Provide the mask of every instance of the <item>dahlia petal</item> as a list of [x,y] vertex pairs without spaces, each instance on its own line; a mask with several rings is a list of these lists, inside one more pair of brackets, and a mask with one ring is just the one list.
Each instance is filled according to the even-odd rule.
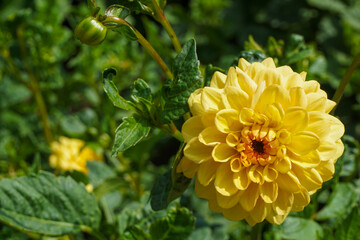
[[265,81],[266,85],[266,86],[275,85],[281,85],[281,87],[284,83],[284,80],[282,76],[279,72],[274,69],[270,68],[267,68],[258,73],[254,79],[254,80],[258,85],[261,81]]
[[223,163],[217,168],[214,185],[215,185],[215,189],[221,194],[225,196],[229,196],[233,195],[239,191],[237,187],[235,186],[231,177],[228,177],[233,174],[231,171],[229,164],[225,163]]
[[199,198],[210,199],[215,199],[216,197],[216,191],[213,185],[213,182],[206,186],[203,186],[196,178],[195,185],[194,189],[196,194]]
[[298,192],[300,188],[300,183],[299,181],[292,171],[290,171],[285,174],[280,173],[279,175],[278,173],[278,178],[276,179],[276,183],[278,183],[279,189],[281,189],[288,192]]
[[278,85],[271,85],[265,89],[255,104],[255,110],[258,110],[259,112],[263,112],[267,109],[265,108],[267,104],[278,103],[285,109],[289,106],[290,102],[290,98],[288,92],[282,87]]
[[262,222],[265,218],[269,210],[270,205],[266,203],[260,198],[259,198],[254,209],[250,212],[250,216],[253,221],[254,219],[255,224],[252,225],[254,225],[257,223]]
[[[261,184],[264,183],[264,179],[262,175],[262,170],[263,170],[261,166],[255,165],[253,165],[250,169],[248,173],[248,176],[251,181],[255,183]],[[260,167],[260,171],[259,169]]]
[[299,87],[292,87],[294,88],[290,88],[289,92],[290,98],[290,105],[292,106],[296,106],[304,108],[306,108],[308,104],[306,94],[303,88]]
[[240,112],[239,119],[242,124],[249,126],[253,125],[254,121],[254,110],[250,108],[242,108]]
[[278,193],[278,184],[276,183],[271,183],[265,182],[264,184],[260,185],[260,195],[264,202],[267,203],[272,203],[277,199]]
[[262,64],[258,62],[255,62],[253,63],[249,66],[248,67],[245,72],[250,78],[255,79],[256,75],[260,73],[260,72],[266,68],[267,67]]
[[271,165],[266,165],[263,172],[264,180],[267,182],[272,182],[277,179],[278,173],[274,168],[273,168],[269,166]]
[[261,62],[264,66],[265,66],[269,68],[276,68],[276,66],[273,59],[269,57],[265,59]]
[[331,159],[336,159],[340,156],[339,155],[337,155],[339,145],[335,143],[326,141],[322,141],[321,140],[320,145],[317,149],[321,160],[323,161],[327,161]]
[[218,168],[219,165],[220,164],[210,160],[199,165],[197,173],[197,179],[203,186],[207,186],[213,180],[214,180],[217,168]]
[[222,208],[218,205],[216,199],[214,198],[210,198],[212,199],[208,199],[208,206],[210,210],[217,213],[221,213],[223,210],[223,208]]
[[201,96],[201,103],[205,111],[213,112],[214,111],[218,111],[225,108],[225,107],[222,100],[223,90],[223,89],[212,88],[210,87],[204,87]]
[[248,176],[247,172],[247,168],[243,167],[244,168],[241,168],[239,172],[233,173],[233,181],[235,186],[240,190],[246,190],[251,182]]
[[217,88],[219,89],[224,88],[226,79],[227,77],[227,75],[221,72],[217,71],[213,74],[211,81],[210,82],[210,87]]
[[332,116],[329,115],[318,111],[311,111],[313,112],[309,112],[309,123],[306,129],[306,131],[314,132],[321,140],[325,140],[328,136],[331,131],[328,130],[330,130],[332,126],[331,121]]
[[306,169],[294,165],[293,169],[292,169],[298,178],[301,184],[307,191],[311,191],[316,190],[321,188],[323,180],[322,180],[321,176],[314,168]]
[[190,118],[186,121],[185,122],[182,127],[182,135],[184,139],[185,143],[189,141],[193,138],[197,136],[204,128],[204,126],[201,119],[201,116],[198,115]]
[[240,197],[239,201],[244,210],[248,211],[249,212],[254,209],[255,206],[260,194],[259,185],[254,183],[251,183],[248,188],[247,188],[243,194],[243,197]]
[[221,143],[217,145],[216,145],[213,150],[212,152],[212,156],[215,162],[226,162],[239,153],[233,148],[229,146],[225,143]]
[[211,153],[213,149],[213,147],[207,146],[203,144],[199,141],[197,137],[194,137],[187,143],[184,149],[184,156],[195,163],[199,164],[208,160],[212,159],[212,157]]
[[234,67],[230,67],[228,72],[227,74],[227,78],[225,83],[225,87],[229,87],[229,86],[238,88],[240,87],[238,81],[237,76],[237,72],[235,68]]
[[231,221],[239,221],[243,219],[249,215],[249,213],[242,208],[240,204],[238,204],[233,207],[228,209],[226,209],[223,211],[224,217]]
[[329,137],[334,140],[338,140],[339,139],[344,135],[345,131],[345,129],[343,123],[338,119],[330,115],[331,123],[331,130],[329,134]]
[[308,122],[308,112],[304,109],[300,107],[290,107],[285,111],[285,115],[283,121],[283,127],[294,133],[304,129],[307,126]]
[[325,96],[319,92],[315,92],[317,93],[311,93],[307,94],[307,99],[308,105],[307,110],[310,111],[318,111],[325,112],[325,108],[326,104],[327,96]]
[[249,102],[249,98],[248,94],[239,88],[230,86],[229,86],[224,89],[225,91],[225,99],[228,106],[226,107],[233,109],[240,110],[244,107],[246,107],[250,105]]
[[226,143],[231,147],[235,147],[239,144],[241,136],[239,133],[231,133],[226,136]]
[[259,100],[265,89],[265,83],[263,80],[257,87],[252,97],[251,104],[251,108],[254,109],[254,107]]
[[275,128],[279,126],[282,121],[284,116],[284,112],[280,104],[274,103],[272,104],[270,104],[266,105],[265,114],[268,118],[270,120],[269,127],[271,127]]
[[320,175],[323,181],[327,181],[330,180],[335,172],[334,162],[332,161],[321,161],[319,165],[315,168],[316,170]]
[[[209,146],[213,146],[226,141],[226,139],[227,135],[219,131],[218,130],[215,126],[213,126],[211,127],[205,128],[199,135],[199,141],[204,144]],[[196,132],[196,128],[194,131]],[[184,125],[186,123],[185,121]]]
[[279,189],[278,192],[278,196],[276,200],[272,205],[272,207],[276,214],[281,215],[288,215],[291,210],[294,201],[294,197],[293,193],[289,192]]
[[302,76],[303,81],[305,81],[306,80],[307,72],[303,71],[300,73],[301,78]]
[[256,91],[257,85],[254,81],[254,80],[250,78],[247,74],[238,68],[236,68],[237,75],[238,81],[238,83],[241,89],[248,94],[249,97],[253,96],[254,92]]
[[280,72],[284,77],[286,77],[291,74],[294,73],[292,69],[290,68],[292,67],[286,66],[282,66],[275,69]]
[[329,113],[336,105],[336,102],[335,102],[331,100],[327,99],[326,101],[325,108],[325,113]]
[[215,124],[218,130],[224,133],[228,133],[241,131],[242,127],[242,126],[239,120],[239,113],[237,110],[233,109],[223,109],[216,114],[215,120]]
[[216,195],[217,204],[222,208],[227,209],[234,207],[237,203],[238,204],[241,193],[239,192],[231,196],[225,196],[217,192]]
[[249,65],[250,67],[250,63],[246,60],[244,58],[240,58],[238,63],[238,67],[243,71],[245,71],[248,67]]
[[292,166],[291,161],[289,158],[290,157],[285,156],[283,159],[279,159],[275,162],[274,167],[279,173],[285,174],[290,170]]
[[240,171],[242,167],[241,165],[241,161],[239,157],[235,157],[231,159],[230,163],[230,167],[232,172],[238,172]]
[[301,157],[294,154],[290,153],[288,155],[292,163],[293,163],[303,168],[312,168],[318,166],[321,160],[320,157],[319,153],[316,149],[315,151],[311,151],[311,152]]
[[296,73],[292,73],[292,74],[287,75],[285,79],[285,83],[284,85],[286,89],[290,89],[296,87],[302,87],[304,81],[300,75],[301,74]]
[[294,153],[301,156],[305,155],[312,151],[314,151],[320,145],[320,141],[317,135],[311,132],[307,131],[302,131],[292,135],[291,142],[291,143],[287,145],[287,149],[288,149]]
[[303,89],[304,89],[306,94],[311,93],[312,93],[316,92],[320,90],[320,86],[319,82],[318,82],[314,80],[309,80],[311,81],[305,81],[303,84]]
[[197,89],[191,94],[188,100],[188,104],[191,112],[193,116],[202,114],[205,111],[201,103],[201,94],[203,90],[204,89]]
[[200,165],[195,163],[194,162],[190,160],[185,157],[183,157],[177,167],[176,172],[181,172],[183,173],[185,177],[189,178],[193,178],[196,173],[198,170]]
[[306,189],[302,189],[300,192],[296,193],[294,193],[294,200],[292,208],[292,211],[302,211],[306,205],[307,206],[310,202],[310,196],[307,190]]
[[201,120],[205,128],[208,127],[214,126],[215,124],[215,120],[216,112],[205,112],[201,114]]

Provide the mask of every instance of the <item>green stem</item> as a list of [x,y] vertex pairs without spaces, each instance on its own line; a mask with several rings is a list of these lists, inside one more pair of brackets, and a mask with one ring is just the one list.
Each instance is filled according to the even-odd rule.
[[25,42],[23,34],[23,30],[24,26],[22,26],[17,29],[17,35],[19,42],[21,50],[22,56],[23,57],[30,82],[30,88],[33,93],[36,102],[38,107],[40,117],[42,122],[44,134],[47,143],[50,144],[52,141],[52,135],[50,127],[48,118],[47,109],[37,80],[33,72],[27,56],[27,54]]
[[151,45],[144,37],[141,33],[130,24],[126,21],[120,18],[114,17],[107,17],[104,21],[103,23],[107,23],[110,22],[115,23],[119,25],[126,25],[130,27],[135,33],[138,39],[138,41],[152,57],[156,62],[164,73],[168,79],[173,79],[173,75],[166,64],[163,60]]
[[262,238],[262,231],[265,223],[264,222],[260,222],[262,223],[259,223],[252,227],[252,229],[250,235],[250,239],[253,240],[261,240]]
[[163,11],[159,6],[156,1],[157,0],[152,0],[152,3],[155,9],[155,19],[158,20],[168,34],[170,38],[177,53],[179,53],[180,52],[182,48],[180,43],[172,27],[166,17]]
[[353,61],[347,70],[340,83],[334,95],[332,100],[336,102],[336,105],[332,111],[331,114],[334,114],[336,108],[342,97],[345,90],[345,88],[352,76],[355,70],[359,67],[360,67],[360,54],[358,54],[354,59]]

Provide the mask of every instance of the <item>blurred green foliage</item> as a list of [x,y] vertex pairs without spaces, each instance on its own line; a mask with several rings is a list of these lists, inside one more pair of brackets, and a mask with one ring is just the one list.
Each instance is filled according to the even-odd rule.
[[[175,236],[191,239],[250,239],[251,228],[245,222],[231,222],[208,210],[207,202],[195,196],[190,186],[179,201],[171,203],[168,209],[155,212],[150,209],[148,194],[156,180],[171,166],[171,160],[179,147],[179,142],[156,129],[135,146],[113,157],[111,151],[116,129],[124,117],[131,118],[128,112],[114,108],[103,90],[101,78],[102,71],[106,68],[115,68],[117,73],[112,80],[122,96],[144,107],[139,90],[133,82],[141,77],[153,94],[158,92],[165,78],[155,63],[136,41],[130,41],[116,32],[109,31],[106,40],[100,45],[92,47],[80,44],[73,34],[76,25],[89,14],[86,1],[74,0],[0,1],[0,178],[17,177],[37,172],[41,169],[52,171],[48,163],[50,151],[48,142],[60,136],[76,137],[84,140],[105,155],[105,163],[89,163],[89,175],[76,172],[58,174],[69,175],[77,181],[85,184],[90,183],[94,186],[94,194],[102,211],[101,234],[106,239],[171,239]],[[228,69],[241,56],[253,61],[269,56],[274,57],[279,64],[290,64],[297,72],[308,71],[307,79],[317,79],[331,97],[346,69],[356,55],[360,53],[360,1],[354,0],[271,0],[267,1],[209,0],[168,0],[165,12],[182,44],[195,37],[197,44],[197,54],[207,81],[213,70]],[[346,153],[337,161],[335,177],[312,197],[312,202],[303,212],[293,214],[280,226],[262,225],[264,239],[356,239],[355,229],[359,229],[359,214],[358,210],[360,185],[359,175],[360,103],[360,72],[356,71],[336,112],[346,126]],[[164,30],[151,17],[134,13],[127,18],[148,40],[169,65],[177,65],[172,60],[175,56],[171,43]],[[2,224],[0,228],[0,239],[54,239],[28,233],[24,234]],[[48,130],[44,129],[44,122],[39,105],[42,99],[48,115]],[[102,239],[97,236],[84,233],[69,236],[74,239]],[[120,2],[115,0],[97,1],[102,14],[106,6]],[[160,230],[168,232],[168,236],[158,236]],[[210,64],[217,67],[206,68]]]

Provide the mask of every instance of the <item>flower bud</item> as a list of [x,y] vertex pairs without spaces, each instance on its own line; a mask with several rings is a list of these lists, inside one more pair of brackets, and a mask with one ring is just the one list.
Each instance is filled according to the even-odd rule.
[[89,45],[97,45],[99,44],[105,39],[107,31],[107,28],[95,18],[91,16],[90,16],[80,22],[75,29],[75,36],[83,43]]

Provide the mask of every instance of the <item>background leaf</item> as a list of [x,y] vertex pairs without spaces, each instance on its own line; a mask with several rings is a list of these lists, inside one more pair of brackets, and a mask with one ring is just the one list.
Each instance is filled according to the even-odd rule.
[[191,39],[185,44],[180,52],[175,59],[173,69],[174,79],[167,81],[164,85],[162,91],[162,95],[163,99],[161,109],[162,107],[162,111],[160,115],[161,121],[165,123],[179,118],[183,115],[189,111],[187,101],[191,93],[203,85],[203,79],[200,72],[199,67],[199,63],[196,52],[196,44],[194,39]]
[[0,183],[0,220],[5,223],[11,226],[21,230],[49,235],[63,235],[71,233],[78,233],[82,231],[91,231],[91,229],[97,229],[100,221],[100,212],[94,197],[86,191],[84,186],[77,183],[70,177],[60,177],[56,178],[53,174],[46,172],[40,172],[39,175],[35,175],[10,179],[3,179]]
[[134,116],[124,118],[123,121],[119,126],[116,131],[115,140],[112,151],[112,155],[114,156],[115,155],[119,152],[124,151],[132,146],[136,145],[140,140],[148,135],[151,128],[149,123],[148,123],[146,119],[141,118],[137,115],[132,115]]

